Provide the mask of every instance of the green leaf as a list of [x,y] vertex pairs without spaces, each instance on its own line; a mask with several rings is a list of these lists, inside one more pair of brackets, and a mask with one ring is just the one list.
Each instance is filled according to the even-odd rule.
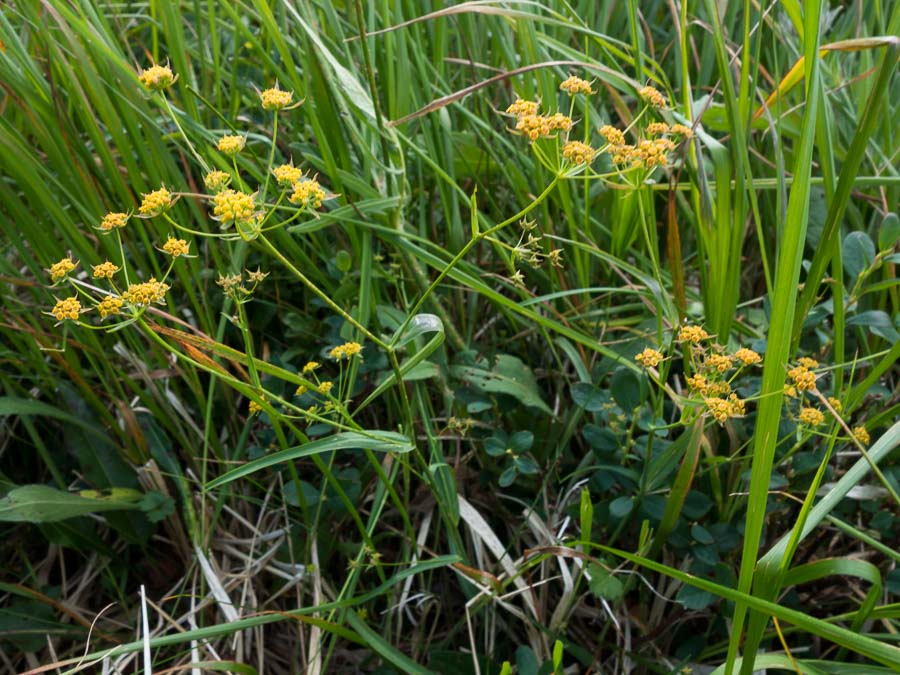
[[620,599],[624,593],[624,586],[622,582],[608,570],[604,567],[595,563],[588,564],[588,573],[590,577],[589,588],[593,595],[597,598],[614,601]]
[[900,218],[897,213],[889,213],[884,218],[879,228],[878,237],[878,247],[880,251],[892,250],[900,240]]
[[4,498],[0,499],[0,521],[42,523],[55,522],[93,513],[122,510],[136,510],[140,508],[138,503],[145,495],[135,490],[113,488],[106,496],[97,491],[83,491],[81,495],[65,492],[43,485],[26,485],[11,490]]
[[336,450],[367,449],[378,452],[408,453],[414,448],[406,436],[395,432],[369,430],[362,432],[343,432],[302,445],[276,452],[245,464],[213,480],[207,485],[207,489],[214,489],[238,479],[252,474],[261,470],[281,463]]
[[610,386],[613,397],[622,410],[628,412],[632,411],[640,405],[643,399],[641,381],[638,375],[632,370],[620,367],[614,372]]
[[501,474],[498,480],[499,487],[508,487],[514,483],[517,476],[517,470],[515,464],[512,464],[505,469]]
[[519,454],[528,451],[533,446],[534,434],[529,431],[518,431],[511,436],[509,440],[509,446],[515,453]]
[[592,384],[584,382],[579,382],[572,385],[571,390],[571,395],[574,403],[589,412],[597,412],[603,409],[603,407],[609,400],[608,394]]
[[879,310],[869,310],[854,315],[846,319],[846,325],[853,325],[864,326],[868,328],[870,332],[892,343],[894,343],[900,340],[900,335],[894,326],[889,316],[886,312]]
[[453,376],[466,382],[473,387],[487,393],[508,395],[518,400],[525,406],[536,408],[548,414],[553,413],[540,397],[533,373],[520,359],[507,355],[499,355],[495,361],[494,367],[490,370],[473,366],[467,366],[459,365],[450,367],[450,371]]
[[612,501],[609,506],[611,516],[617,519],[622,519],[629,515],[634,507],[634,501],[632,497],[626,496],[621,496]]
[[860,274],[874,262],[876,251],[875,245],[866,232],[855,231],[850,233],[844,238],[842,246],[844,270],[848,278],[848,282],[852,286]]

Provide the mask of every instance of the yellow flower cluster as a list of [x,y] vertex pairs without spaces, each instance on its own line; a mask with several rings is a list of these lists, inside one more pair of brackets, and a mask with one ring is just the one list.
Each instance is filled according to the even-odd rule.
[[118,212],[110,212],[105,215],[101,222],[99,227],[100,229],[108,232],[116,228],[123,228],[127,225],[128,216],[127,214]]
[[745,365],[754,365],[761,362],[761,356],[756,352],[747,348],[740,348],[735,352],[734,357]]
[[327,394],[332,390],[333,386],[333,382],[329,381],[326,381],[319,384],[317,388],[318,393]]
[[800,410],[799,418],[800,422],[812,426],[819,426],[824,422],[825,418],[824,414],[820,411],[814,408],[809,407],[805,407]]
[[294,184],[292,193],[288,200],[293,204],[299,204],[304,207],[319,208],[326,196],[324,191],[316,180],[312,179],[305,179]]
[[831,405],[835,412],[840,413],[843,411],[843,407],[841,401],[836,398],[832,397],[828,397],[827,399],[830,405]]
[[669,125],[663,122],[654,122],[647,125],[646,130],[647,135],[661,135],[669,133],[670,129]]
[[691,391],[696,393],[705,398],[712,396],[721,396],[731,393],[731,387],[729,383],[725,381],[712,381],[702,374],[696,374],[685,379]]
[[304,366],[302,370],[302,374],[308,374],[313,372],[320,367],[321,364],[315,361],[308,361]]
[[579,141],[571,141],[566,143],[563,149],[563,157],[571,161],[575,164],[589,164],[593,159],[596,151],[589,145]]
[[529,115],[537,115],[538,103],[519,98],[505,110],[507,113],[515,115],[519,117]]
[[111,315],[115,315],[119,313],[123,304],[123,299],[117,296],[111,296],[107,296],[97,305],[101,318]]
[[291,187],[302,178],[303,173],[301,169],[290,164],[286,164],[273,168],[272,173],[280,187],[287,188]]
[[75,269],[77,262],[73,260],[68,256],[51,265],[49,269],[51,280],[55,283],[65,278],[69,273]]
[[232,157],[238,154],[245,146],[246,140],[243,136],[233,135],[225,135],[218,141],[217,148],[218,150],[227,156]]
[[569,131],[573,123],[569,117],[560,113],[555,113],[548,116],[533,114],[519,116],[517,120],[516,129],[521,132],[532,141],[551,135],[555,131]]
[[868,445],[870,442],[870,436],[868,432],[864,426],[858,426],[853,428],[853,434],[857,441],[858,441],[863,445]]
[[207,189],[213,192],[218,192],[224,189],[229,184],[231,177],[227,172],[219,170],[212,170],[204,176],[204,183]]
[[581,78],[574,76],[570,76],[560,84],[560,89],[567,92],[572,95],[583,93],[589,95],[594,93],[591,86],[591,83]]
[[613,149],[625,145],[625,137],[622,131],[610,125],[604,125],[599,128],[598,132],[607,142]]
[[277,85],[273,88],[267,89],[260,93],[261,104],[264,110],[282,110],[291,104],[292,97],[293,93],[280,90]]
[[225,224],[236,221],[245,221],[249,220],[253,217],[255,204],[252,196],[247,194],[230,189],[226,189],[216,194],[214,198],[214,216],[220,221]]
[[120,268],[108,260],[98,265],[92,266],[93,270],[93,274],[92,275],[94,279],[103,279],[101,278],[111,279],[118,272]]
[[134,306],[145,306],[162,301],[166,293],[171,287],[166,284],[158,281],[152,277],[148,282],[134,284],[130,284],[128,288],[122,296],[125,301]]
[[807,357],[801,357],[798,359],[798,363],[802,368],[809,369],[814,369],[819,367],[819,362],[813,358]]
[[705,403],[708,409],[715,419],[721,424],[731,417],[739,417],[745,415],[745,403],[737,395],[732,393],[727,399],[716,397],[705,398]]
[[[258,403],[256,401],[250,400],[248,405],[249,415],[255,415],[259,413],[263,410],[262,406]],[[264,401],[266,397],[262,397]]]
[[183,239],[178,239],[171,237],[169,237],[163,246],[163,250],[174,258],[176,258],[182,255],[187,255],[189,251],[189,244]]
[[81,310],[81,304],[75,296],[66,299],[57,301],[51,312],[58,321],[62,321],[68,319],[73,320],[78,320]]
[[732,367],[732,360],[728,355],[722,354],[710,354],[705,361],[705,366],[715,369],[720,373],[724,373]]
[[140,214],[151,217],[161,214],[171,207],[173,200],[172,194],[163,186],[157,190],[151,192],[143,196],[143,200],[139,209]]
[[630,150],[626,154],[632,165],[650,168],[657,166],[665,166],[668,162],[668,157],[667,152],[675,147],[675,144],[667,138],[658,138],[651,140],[642,140],[637,146]]
[[150,91],[160,91],[172,85],[178,79],[168,66],[154,65],[140,73],[139,78],[140,82]]
[[693,137],[693,132],[691,128],[681,124],[675,124],[671,126],[669,132],[675,135],[679,135],[686,139]]
[[657,350],[650,348],[645,348],[643,351],[635,356],[635,360],[637,361],[646,367],[656,367],[663,358],[663,355]]
[[655,88],[651,86],[644,86],[638,92],[639,96],[646,101],[650,106],[657,108],[665,108],[667,104],[666,99],[662,93],[661,93]]
[[815,373],[811,371],[802,364],[789,370],[788,373],[789,378],[793,381],[799,391],[810,391],[816,389],[816,377]]
[[349,359],[361,353],[362,347],[359,343],[351,341],[339,346],[334,347],[330,350],[329,355],[332,359],[340,360],[344,358]]
[[701,340],[709,339],[708,333],[701,327],[697,326],[685,326],[680,329],[677,340],[680,342],[691,342],[698,345]]

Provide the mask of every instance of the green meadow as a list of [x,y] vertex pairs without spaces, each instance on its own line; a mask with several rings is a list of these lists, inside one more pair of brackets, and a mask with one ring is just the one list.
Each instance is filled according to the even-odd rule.
[[900,215],[900,3],[893,0],[473,0],[206,0],[8,0],[0,9],[0,673],[439,673],[451,675],[736,674],[867,675],[900,671]]

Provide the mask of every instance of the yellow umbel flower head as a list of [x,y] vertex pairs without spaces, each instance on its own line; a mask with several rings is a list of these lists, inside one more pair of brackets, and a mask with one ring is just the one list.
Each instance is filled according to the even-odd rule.
[[123,303],[123,299],[117,296],[113,296],[112,295],[104,298],[97,306],[101,319],[111,315],[115,315],[120,313]]
[[292,204],[299,204],[304,207],[320,208],[326,196],[324,191],[316,180],[312,179],[305,179],[294,184],[293,192],[289,199]]
[[673,124],[669,130],[671,134],[682,136],[685,139],[689,139],[693,136],[693,132],[691,128],[681,124]]
[[721,354],[710,354],[705,361],[705,365],[710,368],[714,369],[720,373],[724,373],[731,368],[732,364],[731,358],[729,356]]
[[308,361],[304,366],[302,370],[302,374],[308,374],[313,372],[320,367],[321,364],[315,361]]
[[760,363],[761,359],[760,355],[756,352],[747,348],[740,348],[734,353],[734,358],[740,361],[745,365],[754,365]]
[[303,174],[301,169],[290,164],[285,164],[273,168],[272,173],[280,187],[285,188],[290,188],[302,178]]
[[112,279],[114,275],[118,272],[120,268],[108,260],[98,265],[92,266],[93,272],[92,277],[95,279],[100,279],[104,278],[108,279]]
[[246,143],[245,137],[236,135],[225,135],[218,141],[217,148],[218,150],[227,156],[232,157],[242,151]]
[[66,257],[53,264],[48,270],[50,274],[52,282],[55,283],[65,278],[70,272],[74,270],[78,263],[77,261],[73,261],[70,256],[66,256]]
[[125,213],[115,212],[110,212],[105,215],[99,226],[99,229],[108,232],[116,228],[123,228],[126,226],[129,215]]
[[691,342],[698,345],[701,340],[705,340],[709,337],[708,333],[702,328],[698,326],[686,326],[681,328],[677,338],[679,342]]
[[575,164],[590,164],[594,158],[595,150],[589,145],[579,141],[571,141],[566,143],[563,149],[563,157],[571,161]]
[[663,358],[663,355],[657,350],[650,348],[645,348],[643,351],[635,356],[635,360],[637,361],[646,367],[656,367]]
[[161,91],[169,87],[177,80],[177,76],[174,75],[170,67],[156,64],[141,72],[139,76],[140,82],[150,91]]
[[176,258],[182,255],[187,255],[189,251],[189,244],[183,239],[178,239],[171,237],[169,237],[163,246],[163,250],[174,258]]
[[346,343],[335,347],[330,350],[329,355],[332,359],[340,360],[344,358],[349,359],[360,354],[363,346],[356,342],[348,342]]
[[669,125],[663,122],[654,122],[647,125],[646,130],[647,135],[662,135],[670,132]]
[[318,393],[327,394],[332,390],[333,386],[333,382],[329,381],[326,381],[319,384],[317,388]]
[[149,281],[143,283],[131,284],[122,296],[125,301],[132,305],[140,307],[147,306],[153,303],[158,303],[163,301],[166,293],[170,288],[170,286],[151,277]]
[[870,442],[870,436],[868,432],[864,426],[858,426],[853,428],[853,436],[863,445],[868,445]]
[[802,366],[798,366],[788,371],[788,375],[794,382],[798,390],[803,391],[810,391],[816,389],[816,377],[815,373]]
[[531,115],[537,115],[538,103],[533,101],[517,98],[517,100],[506,109],[506,113],[518,116]]
[[560,89],[567,92],[572,95],[579,93],[583,93],[589,95],[594,93],[591,86],[591,83],[581,78],[574,76],[570,76],[560,84]]
[[251,220],[254,215],[255,206],[253,196],[230,189],[222,191],[215,195],[214,200],[214,215],[218,220],[224,224],[235,222],[245,222]]
[[227,172],[219,170],[212,170],[204,176],[204,184],[207,189],[212,192],[219,192],[227,187],[232,177]]
[[625,145],[625,137],[622,131],[610,125],[604,125],[599,128],[598,132],[607,142],[611,147],[617,147]]
[[74,296],[66,299],[57,301],[51,313],[58,321],[69,320],[77,321],[79,317],[82,308],[78,299]]
[[638,91],[638,95],[643,99],[651,106],[657,108],[665,108],[667,104],[665,96],[655,88],[651,86],[645,86]]
[[824,414],[820,411],[814,408],[809,407],[805,407],[800,410],[799,418],[800,422],[814,427],[820,425],[824,422],[825,418]]
[[139,209],[139,213],[144,216],[151,217],[156,216],[161,214],[170,208],[174,202],[172,194],[163,186],[157,190],[151,192],[143,196],[143,200]]
[[281,110],[287,107],[291,104],[293,93],[280,90],[277,84],[274,88],[266,89],[260,93],[261,104],[263,109],[276,111]]

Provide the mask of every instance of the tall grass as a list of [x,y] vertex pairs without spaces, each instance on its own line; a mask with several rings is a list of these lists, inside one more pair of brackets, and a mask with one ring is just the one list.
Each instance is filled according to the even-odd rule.
[[[704,665],[729,673],[768,667],[827,673],[832,659],[851,672],[882,672],[900,663],[895,582],[897,463],[897,202],[896,71],[900,4],[856,3],[838,12],[825,3],[557,2],[156,2],[125,6],[88,0],[7,3],[0,10],[0,222],[3,244],[0,502],[8,570],[0,581],[10,671],[53,664],[70,673],[100,664],[129,669],[149,644],[154,667],[228,668],[237,672],[511,672],[562,672],[563,666],[606,672],[665,672]],[[136,210],[145,194],[163,185],[182,194],[169,216],[195,232],[191,258],[176,261],[165,303],[113,332],[55,323],[46,268],[70,252],[84,270],[121,254],[116,239],[95,229],[106,212]],[[652,115],[694,133],[647,182],[629,185],[605,153],[593,160],[602,180],[560,170],[553,139],[529,145],[502,111],[519,96],[574,116],[574,137],[598,145],[598,126],[641,129]],[[206,169],[220,169],[275,202],[272,166],[290,161],[317,177],[334,198],[273,231],[226,241],[202,194]],[[726,354],[744,344],[764,354],[762,375],[743,374],[733,382],[749,412],[717,423],[685,384],[696,354],[677,337],[683,324],[704,326]],[[130,268],[162,279],[167,266],[157,247],[172,231],[166,220],[132,218],[123,234]],[[816,430],[799,422],[784,387],[798,356],[818,358],[816,406],[828,417]],[[258,269],[269,273],[246,304],[217,285],[218,276]],[[294,392],[327,371],[338,395],[311,414]],[[137,74],[152,63],[168,63],[179,78],[163,95],[144,91]],[[277,83],[303,105],[275,115],[260,109],[258,92]],[[810,585],[837,593],[848,577],[865,585],[823,608],[802,595]],[[214,148],[226,132],[247,136],[247,148],[232,163]],[[595,94],[569,99],[558,86],[571,73],[591,80]],[[653,113],[638,93],[648,83],[667,95],[668,108]],[[332,347],[361,342],[363,359],[328,360]],[[633,358],[648,346],[665,357],[646,369]],[[139,587],[151,602],[148,635],[141,630]],[[873,441],[868,449],[852,439],[860,425]],[[870,507],[851,500],[859,491],[871,496]],[[529,266],[523,244],[543,262]]]

